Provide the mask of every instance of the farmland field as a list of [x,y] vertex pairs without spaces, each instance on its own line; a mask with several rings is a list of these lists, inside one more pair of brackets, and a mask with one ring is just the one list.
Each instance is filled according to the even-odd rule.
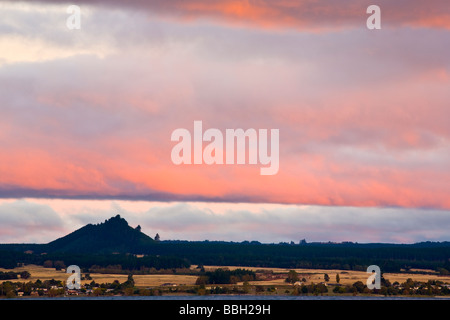
[[[136,286],[140,287],[153,286],[159,286],[165,283],[173,283],[179,285],[194,285],[197,277],[192,275],[158,274],[152,274],[150,275],[135,275],[133,276]],[[42,281],[52,279],[65,281],[69,275],[62,270],[57,270],[54,268],[45,268],[41,266],[31,265],[27,265],[13,269],[0,269],[0,271],[6,272],[11,271],[17,272],[26,271],[30,272],[31,276],[27,279],[25,281],[30,281],[34,282],[39,279]],[[112,283],[115,279],[122,283],[126,281],[128,276],[125,274],[110,274],[90,273],[92,280],[82,280],[81,284],[90,283],[93,279],[97,283]],[[15,279],[14,281],[24,281],[23,279]]]
[[[365,283],[368,275],[365,271],[343,270],[307,269],[294,269],[299,275],[299,279],[306,278],[306,285],[312,282],[319,283],[324,281],[324,274],[328,274],[330,279],[330,283],[336,283],[336,274],[339,274],[340,280],[340,284],[346,285],[350,285],[358,281]],[[136,287],[151,287],[169,283],[177,285],[194,285],[197,279],[197,275],[167,274],[150,274],[146,275],[133,275]],[[211,271],[220,268],[227,268],[231,270],[239,268],[243,268],[258,272],[265,280],[250,281],[250,284],[259,285],[281,285],[285,284],[286,275],[290,269],[274,268],[241,267],[233,266],[205,266],[205,271]],[[45,268],[41,266],[31,265],[27,265],[13,269],[0,269],[0,271],[6,272],[11,271],[17,272],[28,271],[32,275],[27,280],[19,279],[11,281],[35,281],[39,279],[42,281],[52,279],[65,281],[69,275],[63,270],[57,270],[54,268]],[[393,283],[396,281],[400,283],[404,282],[409,278],[418,281],[425,282],[429,280],[439,280],[445,283],[450,283],[450,275],[442,276],[435,274],[397,273],[384,273],[383,277]],[[127,274],[112,274],[90,273],[92,280],[82,280],[82,283],[89,283],[93,280],[97,283],[112,283],[115,279],[122,283],[127,280]],[[421,270],[423,271],[430,272],[430,270]]]

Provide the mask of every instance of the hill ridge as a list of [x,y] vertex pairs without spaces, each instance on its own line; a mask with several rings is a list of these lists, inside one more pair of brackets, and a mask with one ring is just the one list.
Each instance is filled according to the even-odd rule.
[[142,232],[139,225],[135,228],[130,227],[127,221],[119,215],[116,216],[97,224],[88,224],[62,237],[48,243],[44,245],[47,252],[64,252],[87,253],[97,252],[98,253],[139,253],[147,246],[155,242],[152,238]]

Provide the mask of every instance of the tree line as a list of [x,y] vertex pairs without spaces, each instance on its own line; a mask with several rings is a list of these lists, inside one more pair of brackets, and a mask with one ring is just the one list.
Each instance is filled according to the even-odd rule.
[[86,254],[54,253],[42,255],[43,254],[26,254],[22,252],[8,251],[0,251],[0,268],[11,269],[17,267],[18,264],[30,264],[41,265],[45,267],[53,267],[59,270],[64,268],[69,265],[77,265],[81,268],[88,269],[94,266],[98,268],[105,268],[112,265],[120,265],[123,270],[139,270],[143,268],[153,268],[157,270],[163,269],[186,268],[190,268],[190,263],[185,259],[173,256],[160,256],[152,255],[140,257],[130,254]]
[[249,243],[217,242],[161,241],[156,245],[148,246],[146,252],[150,254],[170,254],[187,260],[192,264],[215,265],[227,266],[228,265],[262,267],[333,269],[366,271],[367,266],[374,264],[386,272],[398,272],[402,269],[416,268],[437,270],[441,267],[450,271],[450,243],[413,245],[353,244],[308,244],[302,245]]
[[256,275],[254,271],[239,268],[234,270],[230,270],[221,268],[218,268],[217,270],[205,272],[197,278],[196,283],[197,285],[216,284],[235,284],[238,282],[243,282],[256,280]]
[[278,244],[263,244],[255,242],[236,243],[232,242],[216,242],[204,241],[200,242],[180,241],[153,241],[152,243],[140,248],[139,253],[144,254],[141,259],[132,254],[83,253],[79,251],[73,253],[69,251],[61,252],[56,251],[42,254],[40,245],[33,245],[34,254],[25,254],[26,245],[0,245],[0,268],[14,268],[18,263],[35,264],[42,265],[45,260],[61,260],[67,263],[74,264],[88,268],[94,265],[102,266],[115,265],[122,265],[123,269],[135,270],[144,267],[160,269],[189,267],[191,265],[214,265],[225,266],[230,265],[260,267],[333,269],[365,271],[368,265],[376,264],[385,272],[398,272],[402,269],[418,268],[416,269],[450,270],[450,243],[425,243],[413,245],[365,244],[304,244],[300,245]]

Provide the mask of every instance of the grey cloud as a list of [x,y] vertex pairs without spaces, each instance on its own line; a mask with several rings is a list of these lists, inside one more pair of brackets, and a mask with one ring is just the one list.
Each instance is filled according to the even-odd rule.
[[5,202],[0,204],[0,242],[16,243],[33,242],[40,242],[44,239],[51,240],[61,232],[64,226],[63,218],[48,205],[37,204],[26,200],[16,200],[11,202]]
[[274,209],[263,209],[264,205],[257,205],[260,209],[256,211],[251,211],[239,209],[230,209],[225,213],[215,213],[212,209],[202,210],[192,204],[186,203],[176,203],[169,206],[150,208],[147,212],[132,216],[136,224],[139,220],[144,232],[151,229],[151,234],[158,232],[165,239],[212,240],[229,240],[233,241],[254,240],[263,242],[298,241],[304,238],[310,241],[331,241],[378,242],[409,243],[429,240],[434,241],[448,240],[446,232],[450,226],[450,212],[446,211],[423,209],[334,207],[310,206],[306,207],[296,206],[280,206]]

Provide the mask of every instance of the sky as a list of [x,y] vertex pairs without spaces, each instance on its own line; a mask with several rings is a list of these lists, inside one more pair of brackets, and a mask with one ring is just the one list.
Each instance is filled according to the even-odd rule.
[[[256,241],[342,241],[406,243],[449,240],[450,218],[450,2],[443,0],[378,1],[272,0],[148,1],[90,0],[66,2],[48,1],[0,1],[0,242],[48,242],[88,223],[97,223],[117,214],[152,237],[158,232],[162,239]],[[181,127],[193,132],[193,124],[200,119],[205,129],[279,129],[279,169],[276,175],[260,175],[260,164],[175,165],[171,160],[172,132]],[[381,30],[368,30],[366,8],[373,3],[381,8]],[[80,29],[67,29],[68,6],[76,3],[81,9]]]

